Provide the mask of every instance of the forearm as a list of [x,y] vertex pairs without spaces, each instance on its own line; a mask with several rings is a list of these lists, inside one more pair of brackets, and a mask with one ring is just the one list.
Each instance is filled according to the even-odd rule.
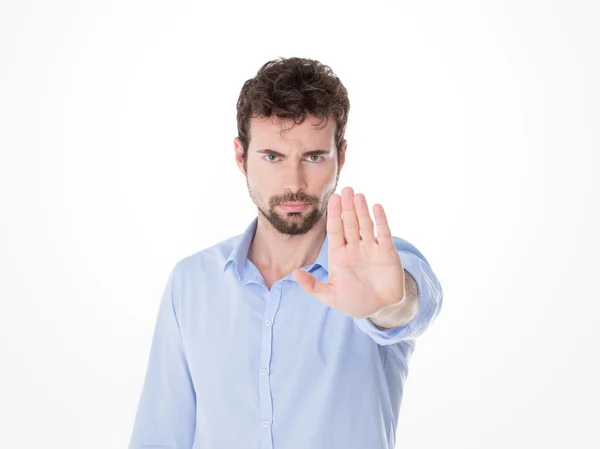
[[404,269],[405,287],[405,297],[398,303],[385,307],[367,318],[380,329],[387,329],[404,325],[410,321],[416,315],[418,307],[418,290],[417,283],[409,272]]

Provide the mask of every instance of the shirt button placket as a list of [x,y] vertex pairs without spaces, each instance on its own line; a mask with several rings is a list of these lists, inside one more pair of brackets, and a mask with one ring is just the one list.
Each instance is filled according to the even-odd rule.
[[261,449],[273,449],[272,432],[273,411],[272,406],[272,394],[270,382],[271,349],[272,345],[274,320],[280,303],[282,291],[282,283],[278,281],[273,284],[271,289],[266,295],[261,340],[260,361],[259,366],[263,367],[259,370],[258,377],[260,410],[262,421]]

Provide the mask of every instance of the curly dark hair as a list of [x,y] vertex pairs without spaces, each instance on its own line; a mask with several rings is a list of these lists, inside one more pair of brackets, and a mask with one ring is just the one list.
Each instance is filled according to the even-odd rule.
[[254,117],[268,118],[274,116],[284,119],[290,119],[296,124],[301,124],[305,119],[307,114],[311,114],[320,119],[319,125],[331,116],[336,120],[335,141],[339,163],[350,106],[347,89],[329,67],[316,60],[296,57],[286,58],[280,57],[264,64],[258,71],[255,77],[246,81],[241,90],[237,104],[237,119],[238,137],[242,143],[244,166],[247,161],[247,154],[250,137],[250,119]]

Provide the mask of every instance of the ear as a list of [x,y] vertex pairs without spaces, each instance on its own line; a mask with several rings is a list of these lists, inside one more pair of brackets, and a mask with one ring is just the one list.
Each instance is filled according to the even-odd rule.
[[342,152],[341,150],[339,165],[338,170],[341,170],[345,162],[345,157],[347,146],[347,141],[345,138],[343,141]]
[[243,146],[239,138],[240,137],[235,137],[234,140],[234,144],[235,160],[239,170],[245,177],[246,173],[244,169],[243,155],[244,151],[243,150]]

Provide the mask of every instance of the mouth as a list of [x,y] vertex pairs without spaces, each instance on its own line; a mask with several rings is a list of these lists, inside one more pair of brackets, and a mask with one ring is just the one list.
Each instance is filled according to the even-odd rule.
[[304,203],[284,203],[279,205],[279,207],[288,212],[298,212],[303,210],[309,206],[308,204]]

